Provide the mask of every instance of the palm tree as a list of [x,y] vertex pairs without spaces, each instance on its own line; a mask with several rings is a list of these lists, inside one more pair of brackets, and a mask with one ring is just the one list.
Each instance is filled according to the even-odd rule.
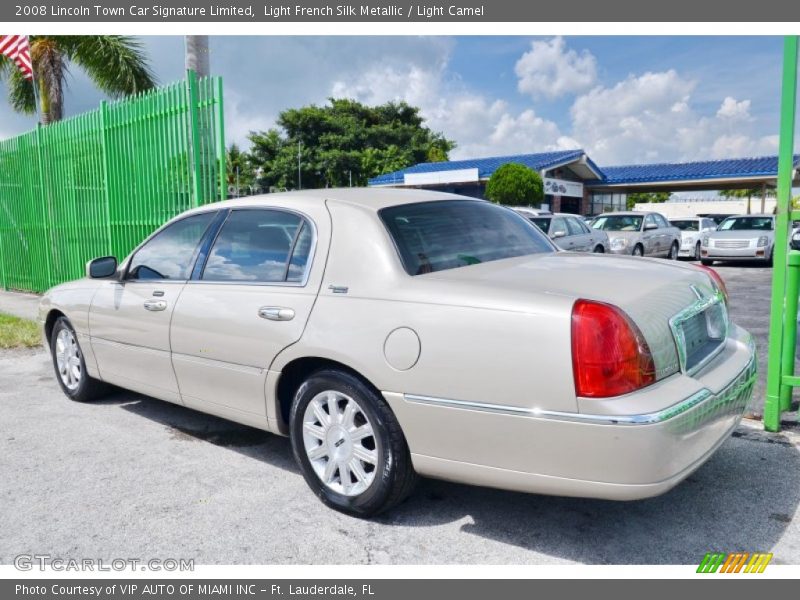
[[[34,76],[34,81],[25,79],[10,59],[0,55],[0,78],[5,77],[8,82],[10,103],[17,112],[33,115],[36,111],[37,94],[42,124],[60,121],[64,114],[64,94],[65,80],[71,65],[77,65],[84,71],[99,89],[113,98],[137,93],[152,88],[156,81],[140,44],[134,37],[117,35],[99,36],[30,36],[31,54]],[[33,81],[37,87],[35,95]]]

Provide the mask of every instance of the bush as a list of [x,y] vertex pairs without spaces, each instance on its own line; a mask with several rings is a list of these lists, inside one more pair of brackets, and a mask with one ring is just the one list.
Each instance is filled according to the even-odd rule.
[[486,185],[486,197],[493,202],[510,206],[529,205],[538,206],[544,198],[542,178],[537,172],[524,165],[517,163],[508,163],[498,168],[492,175]]

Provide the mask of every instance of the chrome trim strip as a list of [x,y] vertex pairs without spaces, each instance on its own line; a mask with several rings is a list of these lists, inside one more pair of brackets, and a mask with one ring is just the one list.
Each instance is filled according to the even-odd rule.
[[674,418],[711,399],[727,393],[730,387],[736,384],[745,385],[749,384],[755,375],[755,370],[745,383],[739,382],[743,375],[755,368],[755,353],[747,364],[731,381],[729,386],[716,395],[706,388],[702,389],[676,404],[655,412],[630,415],[603,415],[554,411],[536,408],[529,408],[441,398],[411,394],[403,394],[404,400],[411,403],[492,413],[506,415],[605,425],[648,425],[664,422]]

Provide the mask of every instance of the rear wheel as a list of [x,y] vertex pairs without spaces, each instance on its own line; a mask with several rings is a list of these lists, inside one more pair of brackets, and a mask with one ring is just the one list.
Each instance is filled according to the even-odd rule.
[[695,261],[700,261],[701,259],[701,243],[699,242],[698,241],[695,247],[694,258]]
[[678,259],[679,247],[676,241],[672,243],[668,256],[669,261],[670,260],[676,260]]
[[416,480],[408,448],[398,422],[385,400],[374,390],[352,374],[334,369],[326,369],[314,373],[301,385],[295,396],[290,416],[290,430],[293,452],[307,483],[323,502],[334,509],[357,516],[368,517],[393,507],[409,495]]
[[70,399],[81,402],[93,400],[105,394],[109,388],[105,383],[89,376],[86,370],[84,357],[78,341],[77,335],[66,317],[59,317],[55,323],[51,332],[50,345],[52,359],[57,379],[63,391]]
[[644,250],[642,245],[638,244],[634,247],[633,252],[633,256],[638,256],[640,257],[644,255]]

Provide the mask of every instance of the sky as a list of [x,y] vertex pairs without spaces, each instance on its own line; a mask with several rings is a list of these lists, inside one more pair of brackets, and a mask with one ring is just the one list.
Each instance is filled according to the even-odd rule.
[[[271,128],[282,109],[325,103],[328,97],[350,97],[370,104],[401,99],[420,107],[428,126],[458,143],[450,158],[469,158],[582,147],[599,165],[743,157],[777,153],[782,42],[781,37],[693,37],[629,36],[554,37],[488,36],[451,37],[373,36],[343,37],[211,36],[211,71],[224,79],[226,141],[246,146],[248,132]],[[160,84],[178,80],[183,76],[183,38],[179,36],[141,37]],[[95,107],[103,97],[75,65],[70,70],[66,100],[67,116]],[[33,117],[15,114],[6,102],[0,102],[0,139],[26,131],[34,125]],[[8,95],[4,83],[0,81],[0,98]]]

